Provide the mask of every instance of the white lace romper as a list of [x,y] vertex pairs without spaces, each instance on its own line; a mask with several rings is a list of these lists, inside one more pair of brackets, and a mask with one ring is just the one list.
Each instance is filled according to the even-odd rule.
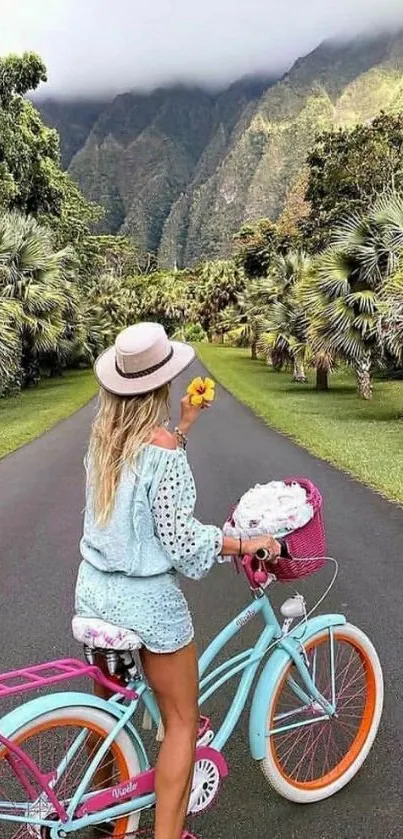
[[193,626],[187,603],[179,585],[178,572],[192,579],[200,579],[206,575],[216,560],[222,546],[222,532],[218,527],[200,524],[194,516],[196,493],[194,479],[185,453],[182,449],[168,450],[152,445],[146,445],[133,466],[124,466],[118,488],[113,513],[105,526],[98,526],[93,511],[90,463],[87,470],[87,499],[83,535],[80,545],[82,558],[76,588],[76,614],[89,617],[99,617],[121,626],[135,630],[149,650],[161,653],[173,652],[187,645],[193,638]]

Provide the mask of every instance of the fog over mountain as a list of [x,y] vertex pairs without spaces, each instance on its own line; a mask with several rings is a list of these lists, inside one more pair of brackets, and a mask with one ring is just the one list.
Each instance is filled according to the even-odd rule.
[[134,89],[150,90],[161,84],[168,85],[183,82],[221,87],[246,74],[282,74],[298,56],[304,55],[325,39],[340,36],[351,36],[364,30],[393,28],[403,22],[403,0],[257,0],[206,0],[198,4],[183,0],[84,0],[19,0],[15,3],[3,3],[0,37],[0,54],[33,49],[41,54],[50,69],[46,94],[68,97],[108,95]]
[[320,131],[369,121],[382,111],[392,113],[403,112],[403,28],[392,35],[353,38],[350,42],[324,42],[307,56],[298,59],[278,83],[266,78],[241,79],[217,94],[200,87],[173,85],[147,92],[124,93],[105,101],[48,99],[39,103],[44,120],[61,133],[63,162],[86,195],[103,206],[106,213],[99,229],[132,235],[140,251],[157,252],[161,266],[187,266],[203,258],[230,256],[233,235],[244,222],[264,217],[276,219],[286,203],[289,190],[296,187],[304,161]]

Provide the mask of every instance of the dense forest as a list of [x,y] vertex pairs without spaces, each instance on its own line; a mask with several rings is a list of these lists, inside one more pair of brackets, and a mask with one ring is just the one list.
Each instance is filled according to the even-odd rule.
[[2,396],[36,384],[43,376],[60,375],[66,367],[88,366],[122,327],[143,318],[162,321],[171,335],[193,341],[221,341],[250,347],[252,357],[265,359],[276,371],[288,366],[296,383],[304,382],[308,365],[316,370],[318,390],[328,388],[331,371],[341,363],[354,368],[360,397],[371,399],[374,372],[382,367],[393,374],[401,366],[403,343],[403,168],[403,117],[396,107],[393,113],[377,112],[363,122],[354,121],[347,127],[324,126],[311,137],[292,183],[286,190],[271,218],[260,218],[260,204],[256,204],[255,217],[229,236],[220,259],[202,259],[181,270],[163,268],[156,253],[147,253],[134,236],[97,232],[106,209],[84,196],[71,175],[62,168],[58,133],[45,125],[29,97],[46,78],[46,68],[36,54],[4,57],[0,62],[0,387]]

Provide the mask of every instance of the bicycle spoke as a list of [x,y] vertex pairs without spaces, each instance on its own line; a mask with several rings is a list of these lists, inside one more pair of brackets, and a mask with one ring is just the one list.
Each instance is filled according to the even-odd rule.
[[[98,732],[89,721],[87,727],[74,722],[59,723],[60,716],[53,726],[49,723],[44,723],[43,728],[32,726],[32,732],[20,744],[27,755],[40,767],[41,773],[50,778],[55,777],[51,783],[53,791],[61,804],[67,808],[79,784],[85,776],[106,737],[103,731]],[[86,795],[91,795],[120,782],[129,780],[131,773],[120,774],[124,766],[121,755],[113,741],[110,747],[102,759],[87,787]],[[93,839],[97,836],[101,839],[117,839],[126,835],[124,828],[129,818],[125,816],[108,824],[89,827],[68,833],[69,839]],[[27,798],[24,789],[22,796],[20,784],[4,758],[0,763],[0,798],[4,798],[3,807],[7,801],[19,800],[22,802]],[[44,791],[34,782],[37,790],[35,802],[25,804],[20,814],[32,819],[51,820],[58,818]],[[33,834],[26,824],[14,823],[2,821],[0,812],[0,831],[1,839],[32,839]],[[50,833],[44,827],[43,839],[50,839]]]
[[[368,700],[368,674],[361,650],[342,636],[342,630],[333,632],[333,651],[330,632],[320,636],[319,640],[306,650],[310,676],[320,694],[328,701],[332,702],[334,693],[337,715],[324,720],[323,713],[319,714],[317,701],[313,699],[310,705],[303,706],[299,697],[300,691],[307,692],[302,676],[296,672],[295,666],[291,664],[284,678],[282,688],[279,692],[271,725],[271,746],[276,756],[276,761],[285,777],[300,786],[316,784],[327,777],[336,777],[339,766],[344,768],[346,755],[353,754],[365,721],[365,712]],[[301,725],[288,731],[276,732],[276,727],[301,721]],[[316,723],[315,715],[319,717]]]

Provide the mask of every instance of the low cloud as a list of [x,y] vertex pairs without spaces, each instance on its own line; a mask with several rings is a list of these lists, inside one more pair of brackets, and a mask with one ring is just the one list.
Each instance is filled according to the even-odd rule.
[[133,89],[151,89],[158,85],[181,81],[212,86],[222,86],[246,74],[270,74],[282,72],[299,56],[307,53],[325,38],[340,36],[350,37],[361,32],[403,27],[403,0],[204,0],[200,3],[181,0],[48,0],[20,0],[1,9],[0,54],[31,49],[39,52],[47,63],[49,78],[47,93],[69,96],[102,95]]

